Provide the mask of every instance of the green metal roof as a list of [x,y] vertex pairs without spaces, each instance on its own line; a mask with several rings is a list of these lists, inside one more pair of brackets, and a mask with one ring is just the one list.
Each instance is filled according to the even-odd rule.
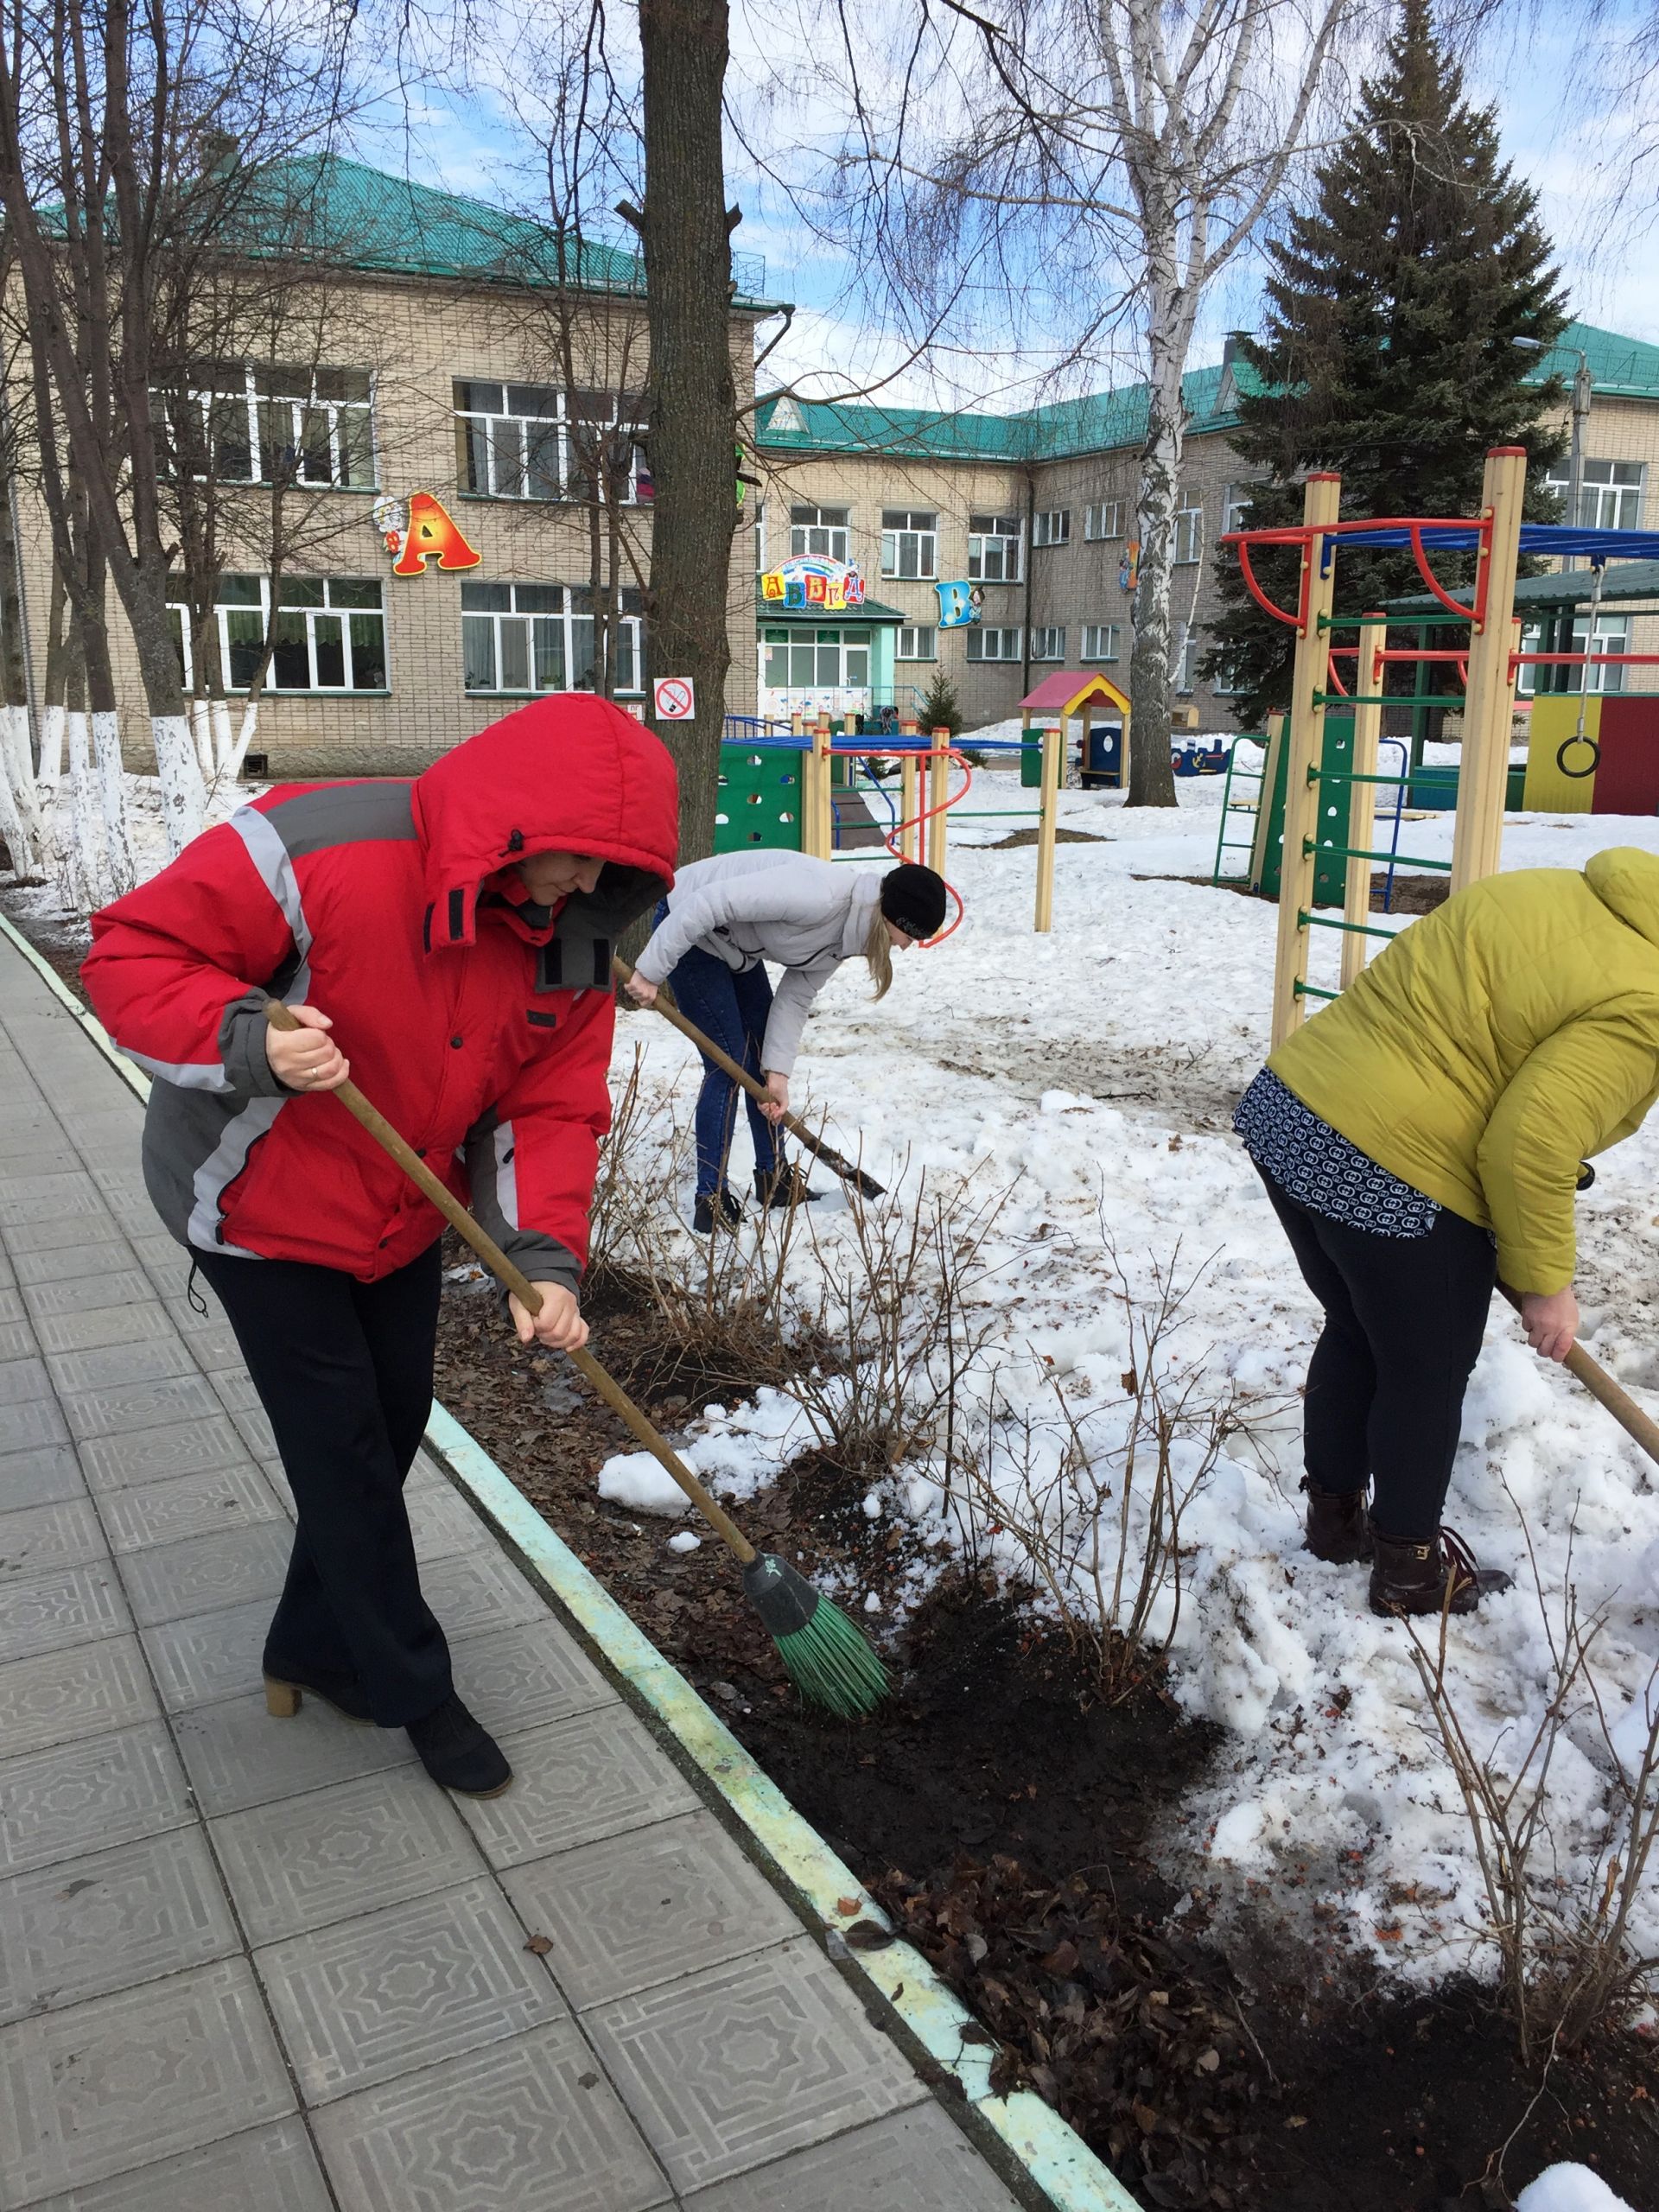
[[[234,219],[251,254],[302,253],[321,263],[368,271],[460,282],[510,283],[539,289],[564,285],[585,291],[644,298],[645,277],[641,257],[606,245],[560,234],[555,228],[474,199],[413,182],[337,155],[327,154],[269,164],[255,173],[238,198]],[[740,295],[734,308],[750,313],[774,312],[778,303]],[[747,262],[764,286],[764,263],[740,255],[735,263]]]
[[[783,397],[766,401],[757,411],[757,443],[769,452],[829,452],[1022,464],[1139,447],[1145,434],[1148,399],[1147,385],[1141,381],[1118,389],[1007,414],[870,407]],[[1659,346],[1573,321],[1549,353],[1535,357],[1524,381],[1536,385],[1558,373],[1570,383],[1580,348],[1585,352],[1598,394],[1659,399]],[[1253,373],[1243,361],[1189,371],[1182,380],[1190,435],[1224,431],[1236,424],[1236,391],[1256,388]],[[785,425],[773,427],[781,408]]]
[[[1593,574],[1587,567],[1518,579],[1514,588],[1515,607],[1522,614],[1533,610],[1588,607],[1592,595]],[[1605,569],[1599,597],[1602,605],[1659,599],[1659,560],[1611,561]],[[1440,603],[1424,594],[1384,602],[1382,610],[1402,620],[1436,613]],[[1471,593],[1466,589],[1452,591],[1450,596],[1465,607],[1471,603]]]
[[820,607],[787,607],[777,601],[766,601],[756,586],[757,617],[763,627],[795,624],[829,627],[843,627],[862,625],[879,626],[908,624],[916,619],[898,608],[866,598],[856,607],[831,611]]

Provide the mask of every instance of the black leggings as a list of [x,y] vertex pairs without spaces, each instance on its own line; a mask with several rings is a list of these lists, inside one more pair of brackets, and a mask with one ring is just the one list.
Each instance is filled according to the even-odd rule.
[[266,1637],[265,1669],[273,1674],[315,1669],[355,1673],[380,1726],[404,1726],[432,1712],[451,1692],[449,1655],[442,1630],[423,1599],[402,1487],[416,1452],[430,1409],[440,1286],[440,1246],[436,1242],[416,1260],[372,1285],[322,1266],[192,1252],[225,1308],[272,1428],[297,1510],[298,1524],[285,1586]]
[[1373,1516],[1381,1533],[1397,1541],[1426,1541],[1438,1530],[1457,1446],[1465,1387],[1480,1349],[1496,1274],[1496,1251],[1489,1233],[1442,1206],[1431,1232],[1419,1238],[1389,1237],[1333,1221],[1300,1205],[1264,1173],[1262,1178],[1306,1282],[1325,1309],[1325,1323],[1310,1362],[1305,1400],[1305,1465],[1310,1480],[1329,1492],[1351,1493],[1374,1481]]

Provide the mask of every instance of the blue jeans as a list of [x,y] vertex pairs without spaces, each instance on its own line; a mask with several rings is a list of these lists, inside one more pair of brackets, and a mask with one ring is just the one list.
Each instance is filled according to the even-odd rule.
[[[773,996],[764,964],[735,973],[721,960],[694,946],[674,968],[669,979],[680,1009],[692,1023],[760,1081],[763,1079],[760,1052]],[[734,1128],[737,1084],[704,1056],[705,1072],[696,1110],[696,1196],[710,1196],[723,1186],[728,1156]],[[747,1091],[745,1098],[757,1170],[767,1176],[774,1172],[778,1160],[772,1126]]]

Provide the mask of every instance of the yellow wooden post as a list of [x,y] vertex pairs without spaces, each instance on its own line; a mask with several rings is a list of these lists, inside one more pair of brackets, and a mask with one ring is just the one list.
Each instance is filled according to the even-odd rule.
[[1488,451],[1483,480],[1481,515],[1491,521],[1489,540],[1482,548],[1475,592],[1484,581],[1484,619],[1471,638],[1451,885],[1453,893],[1496,871],[1499,859],[1513,703],[1514,600],[1527,456],[1522,447],[1499,447]]
[[835,848],[835,822],[833,796],[833,732],[830,716],[826,710],[819,715],[814,745],[819,759],[818,784],[819,811],[819,855],[827,861],[833,859]]
[[1063,721],[1043,729],[1042,774],[1034,924],[1035,933],[1047,933],[1052,931],[1056,829],[1065,737]]
[[1328,542],[1319,532],[1338,518],[1341,478],[1332,473],[1315,473],[1306,479],[1304,524],[1313,534],[1302,550],[1298,626],[1287,734],[1287,759],[1271,1040],[1276,1047],[1304,1019],[1304,1003],[1299,986],[1306,977],[1307,933],[1301,917],[1312,902],[1325,712],[1320,700],[1328,684],[1328,635],[1323,623],[1332,609],[1333,570],[1325,556]]
[[[1360,702],[1354,709],[1351,767],[1356,780],[1350,785],[1346,842],[1351,848],[1369,851],[1374,843],[1376,785],[1359,779],[1376,775],[1382,710],[1380,702],[1385,666],[1377,657],[1386,639],[1386,620],[1381,613],[1368,614],[1359,627],[1354,691]],[[1372,861],[1351,856],[1346,864],[1344,918],[1352,927],[1342,938],[1340,985],[1344,990],[1357,978],[1366,963],[1368,939],[1352,931],[1370,925]]]
[[929,806],[931,810],[927,828],[927,865],[942,877],[946,867],[947,819],[944,809],[947,790],[950,732],[947,727],[935,727],[931,733],[931,756],[929,765]]
[[[804,855],[821,858],[818,842],[820,820],[818,797],[818,758],[816,741],[812,741],[797,756],[799,766],[800,791],[801,849]],[[793,734],[804,734],[800,715],[792,716]]]
[[918,791],[919,781],[918,760],[913,753],[905,754],[901,765],[900,814],[899,841],[901,857],[907,861],[914,860],[919,852],[920,840]]

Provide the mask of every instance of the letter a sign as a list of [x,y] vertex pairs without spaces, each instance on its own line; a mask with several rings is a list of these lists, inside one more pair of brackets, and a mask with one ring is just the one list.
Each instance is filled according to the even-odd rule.
[[397,552],[392,573],[402,577],[424,575],[429,560],[441,570],[470,569],[480,564],[482,556],[473,549],[441,502],[428,492],[415,492],[408,498],[406,525],[400,533],[386,532]]

